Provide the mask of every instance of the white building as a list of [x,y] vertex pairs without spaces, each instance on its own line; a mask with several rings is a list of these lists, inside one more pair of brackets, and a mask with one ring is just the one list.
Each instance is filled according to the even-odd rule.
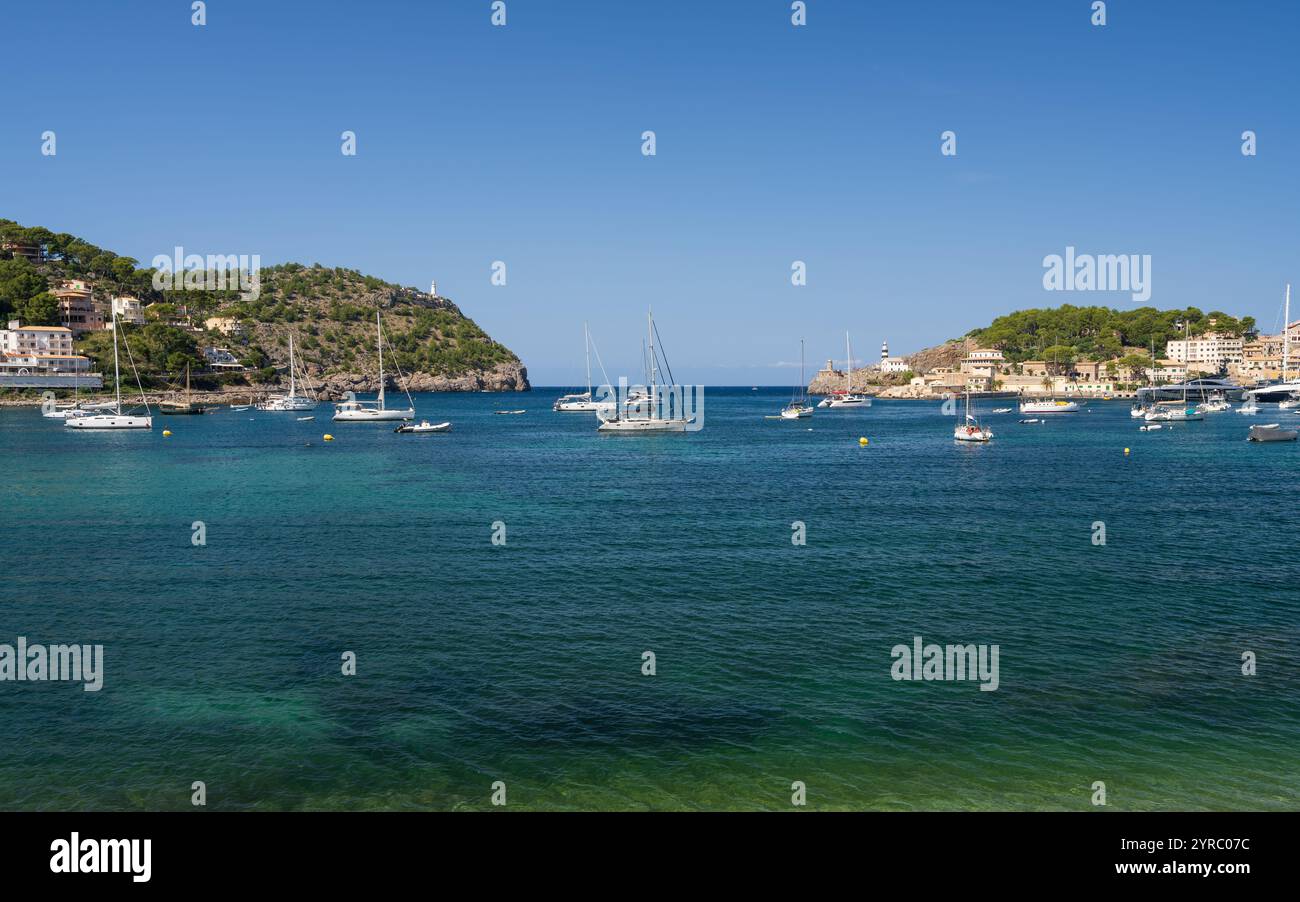
[[997,375],[1005,364],[1005,359],[1002,351],[994,349],[972,349],[961,363],[961,372],[992,378]]
[[68,372],[85,372],[90,370],[90,360],[73,352],[73,333],[68,327],[31,326],[23,327],[15,320],[9,322],[8,329],[0,330],[0,365],[4,372],[30,374]]
[[1242,337],[1210,332],[1200,337],[1186,340],[1167,341],[1166,357],[1183,364],[1202,364],[1198,368],[1204,370],[1217,371],[1242,362],[1244,343]]
[[113,316],[118,320],[132,325],[143,325],[146,321],[143,311],[143,304],[139,299],[127,296],[113,297],[111,300]]
[[910,367],[904,359],[900,357],[893,357],[889,355],[887,340],[882,342],[881,357],[878,368],[881,373],[901,373],[909,371]]

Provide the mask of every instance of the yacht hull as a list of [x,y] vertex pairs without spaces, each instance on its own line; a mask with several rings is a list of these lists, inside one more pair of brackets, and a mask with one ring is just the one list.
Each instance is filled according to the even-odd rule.
[[402,410],[364,410],[337,411],[331,419],[336,422],[387,422],[411,420],[416,412],[412,409]]
[[98,415],[73,417],[65,420],[65,425],[69,428],[91,430],[135,429],[152,429],[152,416]]
[[689,422],[684,419],[626,419],[603,421],[598,427],[598,431],[614,434],[644,434],[685,432]]

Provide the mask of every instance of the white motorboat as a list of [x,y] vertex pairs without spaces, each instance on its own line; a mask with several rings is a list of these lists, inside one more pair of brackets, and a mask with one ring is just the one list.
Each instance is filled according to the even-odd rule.
[[1293,429],[1283,429],[1280,424],[1253,425],[1249,428],[1248,441],[1255,442],[1273,442],[1296,441],[1300,431]]
[[1216,392],[1211,394],[1207,400],[1197,405],[1197,409],[1203,413],[1225,412],[1232,409],[1232,405],[1221,392]]
[[954,439],[963,442],[987,442],[994,436],[990,429],[981,425],[978,420],[972,413],[969,389],[966,393],[966,402],[964,422],[956,426],[954,430]]
[[[123,413],[121,400],[118,334],[115,314],[111,322],[113,337],[114,361],[114,380],[116,399],[111,412],[99,413],[87,413],[83,415],[64,418],[65,427],[83,430],[152,429],[152,421],[147,400],[132,359],[132,367],[147,415],[142,416]],[[126,343],[125,335],[121,340]],[[104,405],[97,405],[100,409]]]
[[1139,431],[1144,432],[1159,430],[1164,427],[1159,423],[1152,423],[1147,425],[1143,425],[1139,427]]
[[1300,397],[1295,394],[1291,394],[1290,396],[1279,401],[1278,404],[1279,409],[1293,409],[1300,408]]
[[779,418],[785,420],[794,420],[811,417],[813,413],[813,408],[808,402],[804,377],[804,340],[801,338],[801,358],[800,381],[792,400],[780,411]]
[[[297,394],[296,385],[297,367],[294,350],[294,336],[290,332],[289,341],[289,364],[290,386],[288,395],[272,396],[256,405],[259,411],[296,412],[314,410],[319,403],[314,397]],[[306,374],[304,369],[304,382]]]
[[[412,400],[408,390],[403,386],[410,406],[406,409],[391,409],[386,407],[382,347],[383,340],[380,314],[377,310],[376,316],[379,381],[378,397],[376,401],[360,401],[353,398],[336,405],[333,421],[344,422],[400,421],[413,419],[415,412]],[[403,375],[398,365],[399,376]]]
[[1139,404],[1133,404],[1130,409],[1130,416],[1133,418],[1144,418],[1147,411],[1147,408]]
[[1257,415],[1260,409],[1253,395],[1248,394],[1244,403],[1235,411],[1239,414],[1248,415]]
[[1077,412],[1080,408],[1078,402],[1067,400],[1048,399],[1033,401],[1022,401],[1019,406],[1019,413],[1024,414],[1057,414]]
[[685,417],[681,411],[664,411],[660,409],[661,399],[658,389],[658,357],[655,347],[655,331],[652,313],[648,313],[649,354],[647,359],[649,380],[648,391],[643,402],[635,412],[626,408],[616,413],[614,418],[607,420],[608,407],[603,407],[596,413],[599,420],[598,431],[617,434],[685,433],[695,419]]
[[450,430],[451,426],[451,422],[444,422],[436,424],[431,424],[425,420],[418,424],[405,424],[398,427],[394,432],[404,434],[425,434],[446,432]]
[[1012,412],[1013,408],[1007,407],[1000,408],[995,408],[992,412],[995,414],[1004,414]]

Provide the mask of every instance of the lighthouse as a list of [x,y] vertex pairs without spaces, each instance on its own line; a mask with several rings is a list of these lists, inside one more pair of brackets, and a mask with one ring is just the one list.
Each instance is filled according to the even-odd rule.
[[887,340],[882,341],[882,346],[880,358],[880,367],[882,371],[886,370],[886,362],[889,357],[889,353]]

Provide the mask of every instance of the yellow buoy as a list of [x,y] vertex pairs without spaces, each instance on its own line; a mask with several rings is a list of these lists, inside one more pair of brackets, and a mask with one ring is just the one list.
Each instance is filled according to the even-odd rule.
[[333,441],[334,437],[330,434],[326,434],[322,437],[324,441]]
[[169,430],[165,430],[161,433],[164,437],[168,437],[172,435],[172,432]]
[[1124,448],[1124,453],[1126,456],[1130,454],[1130,450],[1128,447]]
[[869,444],[869,440],[865,437],[860,437],[858,441],[859,441],[860,446],[865,446]]

